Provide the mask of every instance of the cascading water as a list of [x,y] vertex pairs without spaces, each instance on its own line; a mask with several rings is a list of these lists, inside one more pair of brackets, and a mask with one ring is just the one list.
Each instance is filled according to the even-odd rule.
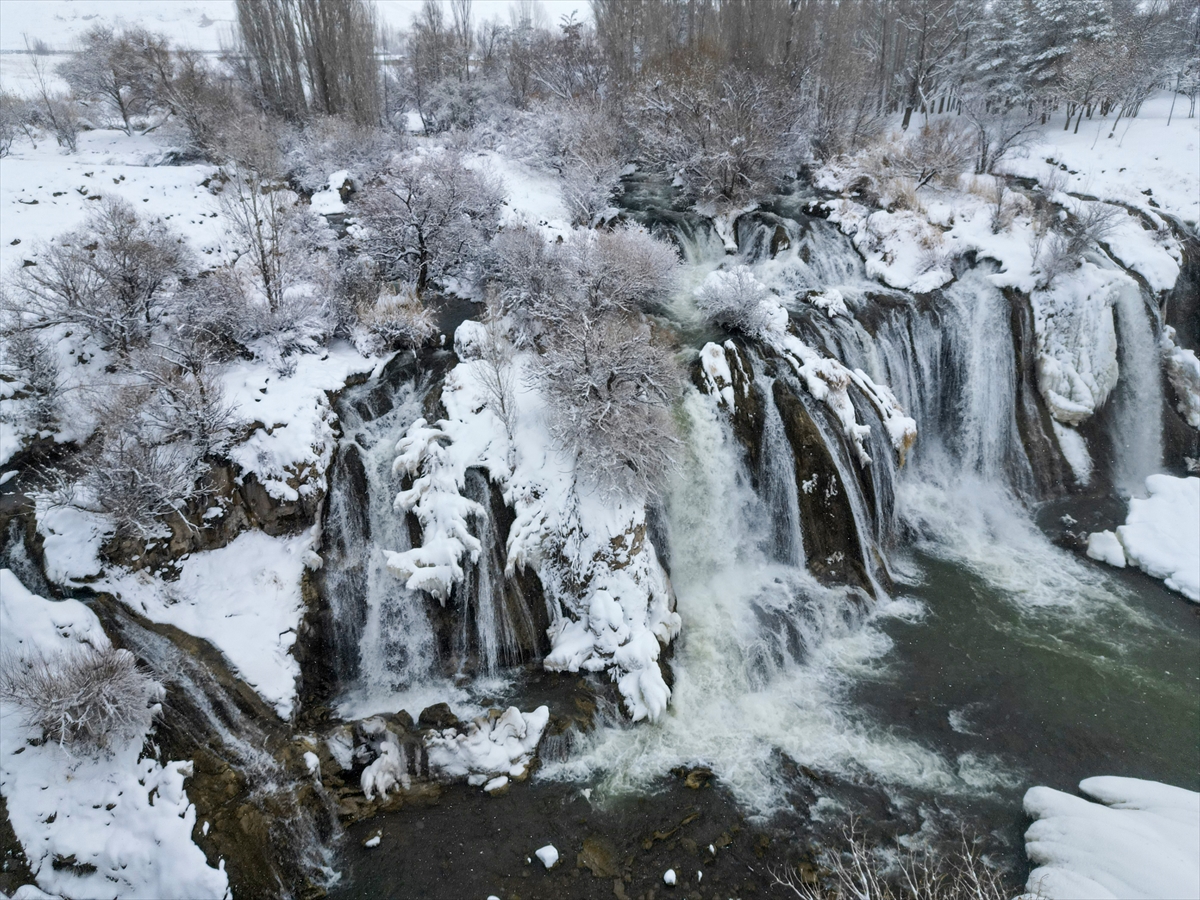
[[[676,677],[672,706],[662,721],[647,727],[600,730],[577,757],[550,767],[550,777],[601,776],[615,790],[642,787],[673,766],[705,763],[756,813],[787,805],[780,755],[854,780],[865,771],[899,794],[992,797],[1006,830],[1030,776],[1057,783],[1054,753],[1039,757],[1036,777],[1013,770],[1025,757],[993,755],[993,724],[1013,715],[1006,703],[1040,705],[1061,678],[1088,677],[1089,659],[1129,658],[1128,678],[1153,680],[1175,706],[1178,694],[1145,653],[1171,633],[1120,581],[1049,542],[1028,511],[1046,480],[1027,446],[1018,398],[1023,359],[1017,351],[1018,302],[990,283],[991,263],[965,266],[948,289],[917,297],[871,282],[849,241],[827,223],[757,215],[739,220],[740,253],[709,259],[695,246],[684,256],[704,267],[741,263],[791,305],[792,320],[808,344],[891,387],[902,407],[918,421],[918,442],[901,468],[871,405],[852,390],[858,420],[871,425],[869,467],[859,466],[823,409],[788,372],[768,371],[751,346],[748,351],[762,405],[761,448],[752,471],[727,417],[712,398],[691,391],[684,401],[687,453],[666,503],[672,574],[684,627],[672,665]],[[781,379],[809,413],[842,481],[868,566],[892,575],[894,601],[876,584],[877,604],[851,590],[820,586],[805,569],[801,536],[830,523],[805,521],[786,497],[793,458],[775,402],[772,379]],[[1146,398],[1143,410],[1117,396],[1109,418],[1124,433],[1140,418],[1151,437],[1121,452],[1139,474],[1157,464],[1160,399],[1151,325],[1134,292],[1117,301],[1122,350],[1129,398]],[[914,732],[913,699],[864,703],[862,685],[889,684],[896,666],[927,665],[948,654],[974,693],[949,710],[930,698],[940,720]],[[807,292],[838,290],[853,316],[833,316],[804,302]],[[971,669],[975,640],[1003,649],[988,677]],[[1095,741],[1073,752],[1072,763],[1102,768],[1110,763]],[[986,689],[990,678],[1022,684],[1017,697],[997,696]],[[1079,722],[1110,718],[1092,710],[1085,690]],[[1020,660],[1038,659],[1039,675],[1029,679]],[[954,633],[925,623],[953,620]],[[1172,650],[1173,665],[1195,670]],[[937,647],[920,639],[936,634]],[[1098,635],[1092,620],[1107,623]]]
[[409,549],[410,537],[405,517],[396,513],[392,504],[400,485],[392,472],[396,440],[421,413],[423,386],[409,379],[380,397],[380,386],[372,383],[349,389],[338,404],[344,435],[332,474],[325,527],[326,552],[323,573],[325,589],[333,617],[339,683],[347,690],[341,704],[343,715],[351,718],[404,707],[445,699],[431,683],[441,675],[436,635],[423,596],[407,590],[401,580],[387,568],[384,551]]
[[764,414],[762,450],[758,474],[759,491],[763,499],[771,529],[770,556],[773,560],[798,568],[804,568],[805,560],[801,517],[792,448],[787,439],[782,419],[773,399],[773,381],[761,376],[756,381],[756,387],[764,401]]
[[1119,380],[1111,402],[1113,407],[1108,429],[1115,452],[1113,482],[1118,489],[1126,494],[1145,495],[1145,478],[1162,467],[1162,421],[1163,399],[1158,346],[1155,330],[1141,290],[1134,283],[1128,283],[1116,294],[1115,315],[1118,338]]

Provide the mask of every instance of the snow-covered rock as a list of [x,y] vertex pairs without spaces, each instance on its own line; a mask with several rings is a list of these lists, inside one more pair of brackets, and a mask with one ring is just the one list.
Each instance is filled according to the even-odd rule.
[[1160,341],[1166,375],[1176,394],[1178,411],[1188,424],[1194,428],[1200,429],[1200,360],[1193,350],[1181,347],[1176,344],[1177,336],[1173,327],[1165,326]]
[[482,716],[469,723],[464,730],[449,728],[430,734],[425,740],[430,772],[440,777],[450,779],[466,779],[475,786],[487,785],[500,775],[516,779],[524,779],[549,719],[549,708],[542,706],[529,713],[522,713],[513,706],[501,713]]
[[559,861],[559,852],[552,844],[548,844],[535,851],[535,855],[543,864],[546,869],[552,868]]
[[1132,498],[1126,523],[1118,527],[1116,533],[1129,561],[1153,577],[1164,579],[1166,586],[1200,604],[1200,477],[1178,478],[1160,473],[1146,478],[1147,498]]
[[1110,900],[1117,898],[1200,898],[1200,794],[1153,781],[1108,776],[1088,778],[1080,783],[1080,790],[1095,802],[1045,787],[1032,787],[1024,797],[1025,811],[1036,820],[1025,834],[1026,853],[1035,867],[1025,884],[1030,896],[1050,900]]
[[1091,533],[1088,538],[1086,553],[1090,558],[1107,563],[1118,568],[1124,568],[1126,564],[1125,552],[1115,533],[1107,531]]
[[247,531],[223,548],[191,554],[180,563],[178,578],[170,582],[146,571],[111,570],[95,587],[109,591],[135,612],[155,622],[170,625],[209,641],[219,649],[234,671],[285,719],[292,713],[300,667],[291,653],[305,608],[301,588],[304,571],[313,564],[315,528],[294,536],[272,537],[260,531]]

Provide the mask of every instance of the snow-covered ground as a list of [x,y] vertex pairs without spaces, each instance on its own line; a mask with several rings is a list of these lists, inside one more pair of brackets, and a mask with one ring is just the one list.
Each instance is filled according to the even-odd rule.
[[140,26],[168,37],[174,45],[215,53],[231,41],[236,13],[233,0],[174,0],[164,3],[155,3],[144,0],[5,0],[0,6],[0,51],[25,50],[25,37],[43,40],[52,50],[69,51],[80,37],[91,28],[101,24],[118,29]]
[[1023,898],[1046,900],[1134,900],[1138,898],[1200,898],[1200,794],[1160,783],[1129,778],[1107,776],[1084,779],[1079,789],[1095,802],[1046,787],[1033,787],[1024,797],[1025,811],[1036,820],[1025,834],[1027,856],[1036,867],[1029,876]]
[[[190,837],[197,816],[185,793],[184,780],[191,775],[191,761],[159,763],[152,758],[141,758],[142,736],[94,757],[40,739],[41,735],[24,723],[20,709],[0,700],[0,785],[13,829],[24,848],[39,888],[63,897],[221,898],[230,896],[224,867],[212,868]],[[0,570],[0,647],[6,659],[26,659],[35,654],[51,659],[86,646],[99,650],[111,646],[95,614],[77,600],[50,601],[30,593],[8,569]]]
[[1153,577],[1163,579],[1166,585],[1194,602],[1200,603],[1200,477],[1179,478],[1157,473],[1146,479],[1147,498],[1132,497],[1126,522],[1113,531],[1096,532],[1088,537],[1088,556],[1121,567],[1129,563],[1135,565]]
[[[1063,130],[1063,112],[1056,113],[1052,122],[1040,129],[1036,141],[1001,165],[1001,169],[1012,174],[1044,179],[1055,170],[1065,179],[1065,190],[1151,209],[1151,199],[1161,209],[1193,224],[1200,220],[1200,117],[1187,119],[1188,99],[1179,95],[1171,115],[1172,93],[1160,90],[1143,104],[1136,118],[1126,118],[1117,124],[1114,136],[1109,138],[1116,116],[1084,120],[1077,133]],[[1046,162],[1054,159],[1054,169]]]

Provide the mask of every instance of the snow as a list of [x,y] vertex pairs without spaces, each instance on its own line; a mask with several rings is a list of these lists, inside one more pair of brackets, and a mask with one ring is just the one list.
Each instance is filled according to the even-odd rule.
[[367,848],[374,848],[380,846],[382,835],[377,833],[363,843],[363,846]]
[[336,418],[329,401],[328,392],[340,390],[351,375],[372,371],[381,360],[363,356],[345,341],[336,341],[320,353],[299,356],[294,373],[281,375],[276,364],[266,360],[242,361],[230,365],[223,374],[224,396],[250,434],[227,452],[230,459],[239,466],[243,474],[253,473],[274,499],[290,502],[325,490],[325,476],[336,442],[334,427]]
[[1136,119],[1122,119],[1113,138],[1107,138],[1115,116],[1084,121],[1077,135],[1064,129],[1061,111],[1039,132],[1039,140],[1022,156],[1006,160],[1000,167],[1008,173],[1044,179],[1048,171],[1047,160],[1053,160],[1059,177],[1065,179],[1065,190],[1126,203],[1153,212],[1148,201],[1152,199],[1162,210],[1194,223],[1200,220],[1200,168],[1195,164],[1200,155],[1200,118],[1187,118],[1187,98],[1179,97],[1169,126],[1167,122],[1171,104],[1171,93],[1160,90],[1143,104]]
[[[17,709],[0,701],[0,788],[6,800],[11,824],[26,853],[40,889],[54,895],[87,896],[222,898],[231,896],[222,861],[218,869],[208,866],[202,851],[190,840],[197,816],[184,791],[184,780],[192,774],[192,763],[181,760],[160,765],[154,758],[140,759],[141,738],[96,757],[74,756],[54,743],[34,744],[39,735],[23,724]],[[95,614],[77,600],[50,601],[30,593],[9,570],[0,570],[0,639],[4,653],[24,658],[35,652],[49,658],[84,644],[100,649],[111,646]],[[54,859],[71,857],[95,870],[53,866]],[[21,896],[40,896],[26,888]]]
[[669,886],[674,886],[677,879],[675,869],[668,869],[663,876],[663,883]]
[[725,349],[720,345],[710,342],[702,348],[700,358],[702,371],[709,388],[709,393],[718,398],[731,410],[735,407],[735,397],[732,374],[726,358]]
[[394,734],[389,731],[380,746],[378,757],[364,769],[360,779],[360,783],[367,800],[372,800],[377,796],[385,800],[392,787],[399,786],[407,790],[411,782],[408,772],[407,755],[404,747],[399,744]]
[[1078,787],[1096,803],[1043,786],[1031,788],[1024,797],[1025,811],[1036,820],[1025,834],[1027,856],[1036,866],[1025,885],[1030,894],[1048,900],[1102,900],[1114,898],[1200,898],[1200,794],[1160,783],[1129,778],[1107,776],[1084,779]]
[[102,571],[98,557],[101,546],[110,533],[108,525],[101,516],[71,507],[49,507],[42,501],[37,507],[37,528],[43,540],[44,570],[47,577],[56,584],[65,586],[94,577]]
[[313,194],[310,201],[311,211],[323,215],[342,214],[346,209],[345,204],[342,200],[340,192],[343,188],[354,185],[354,180],[349,171],[341,170],[330,175],[323,189]]
[[300,586],[315,538],[314,528],[293,537],[272,537],[260,531],[246,531],[224,548],[192,554],[181,562],[178,579],[170,582],[143,570],[135,573],[116,568],[95,584],[96,589],[109,591],[131,609],[157,623],[171,625],[214,644],[238,675],[285,719],[292,715],[299,667],[290,653],[305,609]]
[[1106,531],[1091,533],[1088,538],[1086,553],[1090,558],[1107,563],[1118,568],[1124,568],[1126,564],[1125,552],[1116,534],[1106,530]]
[[1172,326],[1164,326],[1160,342],[1164,365],[1168,379],[1176,394],[1178,412],[1191,427],[1200,429],[1200,362],[1194,350],[1181,347],[1176,344],[1177,334]]
[[501,224],[524,223],[538,226],[543,235],[551,240],[569,236],[571,218],[562,197],[561,180],[553,173],[541,171],[494,151],[485,151],[467,158],[464,163],[471,169],[497,177],[502,182],[505,199],[501,219]]
[[1085,486],[1090,483],[1093,470],[1093,462],[1085,440],[1077,430],[1052,418],[1051,423],[1053,431],[1058,441],[1060,448],[1078,483]]
[[473,785],[485,787],[501,775],[517,779],[525,777],[542,735],[549,721],[549,709],[542,706],[529,713],[522,713],[515,706],[503,711],[494,710],[468,724],[463,731],[451,728],[429,734],[425,741],[430,771],[439,777],[454,780],[465,778]]
[[559,861],[559,852],[552,844],[548,844],[535,851],[535,855],[543,864],[546,869],[552,868]]
[[1147,498],[1132,498],[1126,523],[1117,528],[1117,535],[1130,562],[1153,577],[1164,579],[1167,587],[1180,593],[1194,602],[1200,603],[1200,477],[1179,478],[1158,473],[1146,479]]
[[0,50],[24,50],[23,34],[43,40],[56,50],[68,50],[89,29],[100,24],[120,29],[140,25],[167,36],[175,44],[209,52],[219,52],[229,42],[235,17],[234,4],[228,0],[179,0],[169,3],[147,3],[143,0],[5,0],[1,8]]

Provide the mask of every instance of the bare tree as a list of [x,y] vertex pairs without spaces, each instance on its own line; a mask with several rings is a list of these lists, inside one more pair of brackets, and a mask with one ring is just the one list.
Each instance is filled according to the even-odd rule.
[[75,324],[84,326],[125,353],[149,340],[151,329],[162,315],[165,296],[189,261],[180,240],[161,223],[143,221],[126,201],[107,196],[80,231],[66,233],[40,250],[37,265],[21,269],[16,291],[8,300],[10,313],[15,314],[14,326],[40,328],[54,324]]
[[102,26],[96,26],[86,32],[76,53],[58,67],[58,71],[78,98],[87,101],[98,101],[110,107],[120,121],[127,134],[133,134],[133,118],[149,111],[153,97],[153,70],[149,58],[166,52],[165,40],[142,29],[134,29],[120,34]]
[[411,284],[420,297],[430,284],[446,277],[467,273],[497,229],[502,194],[493,180],[466,167],[458,155],[447,151],[400,163],[389,170],[379,182],[365,187],[356,208],[368,232],[363,241],[364,250],[374,259],[384,278]]
[[648,326],[620,310],[597,315],[582,310],[575,318],[561,321],[545,338],[545,351],[537,357],[535,373],[551,410],[547,423],[556,442],[574,457],[581,475],[605,492],[629,495],[652,493],[659,489],[671,466],[677,441],[669,408],[679,389],[679,373],[667,351],[653,343]]

